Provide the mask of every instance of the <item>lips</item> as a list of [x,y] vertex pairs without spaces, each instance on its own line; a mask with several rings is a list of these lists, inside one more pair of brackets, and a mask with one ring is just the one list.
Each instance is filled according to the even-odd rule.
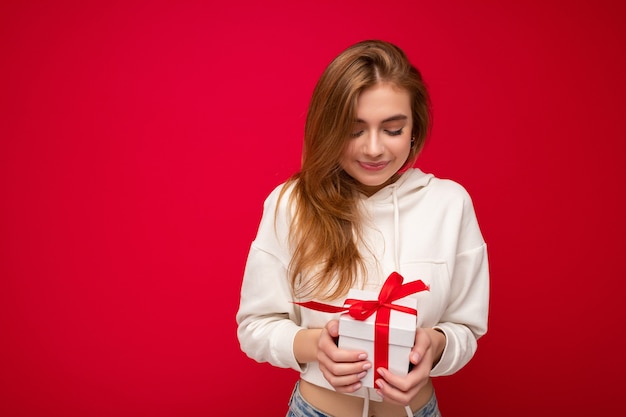
[[364,169],[370,171],[379,171],[385,168],[389,163],[388,161],[382,162],[368,162],[358,161],[359,165]]

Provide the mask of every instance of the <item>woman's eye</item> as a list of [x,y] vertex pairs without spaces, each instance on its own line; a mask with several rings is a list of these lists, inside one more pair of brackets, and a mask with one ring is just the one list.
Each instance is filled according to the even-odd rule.
[[398,130],[392,130],[394,131],[388,130],[386,131],[388,135],[393,136],[398,136],[402,134],[403,132],[403,128],[402,128]]
[[362,129],[361,131],[357,131],[352,133],[351,134],[350,136],[354,138],[361,136],[364,132]]

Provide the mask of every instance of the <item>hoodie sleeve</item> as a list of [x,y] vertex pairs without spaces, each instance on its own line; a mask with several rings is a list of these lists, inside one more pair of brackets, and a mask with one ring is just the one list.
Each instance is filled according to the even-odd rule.
[[[278,194],[278,188],[265,201],[263,214],[257,235],[251,246],[243,276],[239,308],[236,317],[238,326],[237,333],[242,351],[258,362],[267,362],[278,367],[294,369],[298,371],[304,370],[296,360],[293,351],[293,341],[296,333],[303,328],[298,325],[299,319],[295,305],[291,301],[291,292],[288,280],[287,269],[288,262],[286,204],[278,210],[278,217],[275,217]],[[287,192],[281,201],[285,201],[289,198]]]
[[463,216],[459,233],[458,250],[451,273],[451,292],[448,305],[438,324],[434,328],[441,330],[446,336],[446,345],[440,361],[431,371],[431,376],[441,376],[455,373],[468,363],[473,356],[477,348],[477,340],[487,332],[489,294],[489,271],[486,245],[483,240],[469,195],[465,194],[463,208]]

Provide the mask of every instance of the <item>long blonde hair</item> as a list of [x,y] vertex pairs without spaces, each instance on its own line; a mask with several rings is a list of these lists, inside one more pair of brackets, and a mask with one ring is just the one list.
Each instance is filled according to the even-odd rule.
[[429,96],[419,71],[411,64],[403,51],[395,45],[383,41],[371,40],[352,45],[335,58],[324,71],[313,92],[306,120],[302,164],[301,170],[289,179],[283,190],[294,184],[290,202],[295,211],[291,227],[290,242],[293,249],[293,256],[289,266],[290,282],[295,295],[302,297],[314,297],[327,300],[338,298],[346,293],[355,284],[359,271],[364,271],[364,261],[358,249],[357,243],[362,235],[361,218],[357,204],[357,183],[340,166],[339,160],[350,136],[350,130],[354,121],[357,98],[362,91],[384,81],[410,93],[413,123],[412,136],[414,140],[405,166],[411,166],[422,149],[430,127],[431,116]]

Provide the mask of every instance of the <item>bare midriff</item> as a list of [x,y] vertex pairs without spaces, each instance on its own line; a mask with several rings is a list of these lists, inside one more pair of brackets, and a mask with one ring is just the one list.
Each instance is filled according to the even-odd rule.
[[[305,400],[319,410],[334,417],[348,417],[361,416],[363,409],[363,398],[355,396],[343,394],[315,385],[300,379],[300,393]],[[392,404],[386,402],[370,401],[369,406],[369,417],[398,417],[407,416],[404,407]],[[430,399],[433,392],[433,387],[430,378],[428,382],[410,403],[411,410],[415,411],[425,405]]]

